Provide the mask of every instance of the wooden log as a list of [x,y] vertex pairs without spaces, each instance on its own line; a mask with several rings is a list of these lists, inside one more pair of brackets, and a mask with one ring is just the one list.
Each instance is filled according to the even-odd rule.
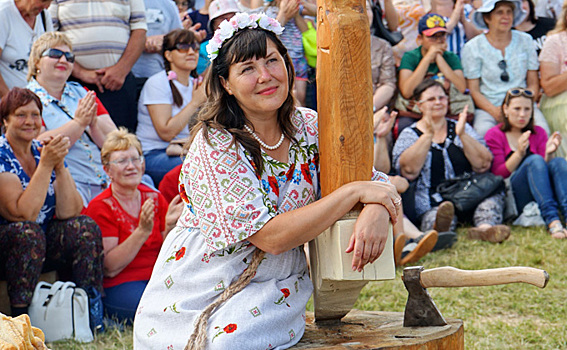
[[327,195],[346,183],[361,180],[370,180],[373,162],[372,86],[370,56],[370,36],[368,20],[365,9],[365,0],[318,0],[318,27],[317,85],[319,139],[322,195]]
[[363,350],[376,350],[381,349],[396,350],[400,349],[409,350],[428,350],[439,349],[464,350],[464,332],[462,320],[447,319],[448,325],[440,327],[403,327],[403,313],[366,311],[353,310],[340,321],[324,322],[314,322],[313,313],[308,313],[305,333],[300,342],[291,349],[298,350],[350,350],[354,349]]
[[[346,183],[361,180],[371,180],[373,157],[372,104],[372,88],[370,58],[370,35],[365,0],[318,0],[318,53],[317,70],[320,160],[322,196],[327,195]],[[358,214],[361,207],[360,203],[348,214],[311,242],[309,246],[312,280],[314,284],[314,296],[315,316],[317,320],[340,319],[350,311],[366,281],[392,279],[396,276],[393,260],[393,239],[390,233],[384,253],[376,262],[366,267],[362,273],[351,271],[352,254],[344,254]]]

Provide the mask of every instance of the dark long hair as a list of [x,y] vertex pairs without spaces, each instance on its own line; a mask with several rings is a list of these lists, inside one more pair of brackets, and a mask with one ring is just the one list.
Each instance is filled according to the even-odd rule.
[[[165,52],[174,50],[176,49],[176,45],[181,43],[186,44],[190,44],[197,41],[196,37],[191,31],[184,29],[175,29],[164,36],[163,40],[162,51],[162,55],[164,63],[165,69],[165,75],[171,70],[171,64],[165,57]],[[172,80],[169,80],[169,83],[173,97],[174,104],[178,107],[181,107],[183,103],[183,98],[175,85]],[[199,77],[195,68],[190,74],[191,77],[195,78]]]
[[295,108],[295,100],[292,93],[295,76],[292,62],[285,47],[274,33],[259,28],[253,29],[245,28],[237,31],[233,37],[223,43],[218,55],[213,61],[206,77],[206,91],[208,98],[198,117],[198,121],[191,133],[193,138],[201,129],[206,140],[210,143],[208,134],[209,128],[220,130],[226,130],[234,136],[233,142],[238,142],[251,154],[256,170],[257,175],[260,176],[263,170],[263,162],[259,143],[243,128],[247,121],[246,116],[234,96],[228,94],[221,82],[221,77],[228,81],[229,69],[231,65],[254,58],[265,58],[267,54],[267,41],[269,40],[274,43],[278,51],[284,59],[288,75],[288,96],[278,111],[277,121],[284,135],[294,142],[298,142],[294,138],[295,131],[291,121],[291,117]]

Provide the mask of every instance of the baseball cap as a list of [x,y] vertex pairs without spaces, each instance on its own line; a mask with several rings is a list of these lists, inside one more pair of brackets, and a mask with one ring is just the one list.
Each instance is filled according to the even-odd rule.
[[424,16],[419,20],[418,27],[419,34],[422,34],[428,37],[440,32],[447,32],[446,23],[442,16],[434,13],[429,13]]

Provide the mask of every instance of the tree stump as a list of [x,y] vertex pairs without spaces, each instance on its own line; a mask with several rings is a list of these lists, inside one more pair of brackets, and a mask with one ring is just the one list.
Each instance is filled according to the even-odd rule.
[[313,313],[308,313],[305,333],[300,342],[291,349],[298,350],[354,350],[381,350],[385,349],[392,350],[396,349],[413,350],[430,350],[437,349],[464,350],[464,332],[462,320],[447,319],[448,325],[440,327],[403,327],[403,313],[366,311],[353,310],[340,321],[314,322]]

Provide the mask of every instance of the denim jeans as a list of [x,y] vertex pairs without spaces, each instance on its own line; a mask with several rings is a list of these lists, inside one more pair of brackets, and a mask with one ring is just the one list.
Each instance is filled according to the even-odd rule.
[[165,174],[178,165],[182,164],[184,162],[180,156],[175,156],[171,157],[166,154],[164,149],[159,149],[157,150],[152,150],[144,153],[146,168],[145,172],[152,178],[155,187],[159,187],[159,183],[160,183]]
[[553,159],[546,163],[542,156],[534,154],[525,159],[521,165],[514,171],[510,178],[518,210],[520,214],[527,203],[536,200],[542,216],[548,226],[553,220],[559,220],[558,208],[560,208],[564,216],[567,214],[567,161],[563,158],[558,157]]
[[102,299],[105,309],[105,313],[110,317],[116,317],[120,322],[125,321],[131,324],[135,316],[136,310],[142,295],[147,285],[148,281],[134,281],[120,284],[116,286],[104,289],[106,296]]

